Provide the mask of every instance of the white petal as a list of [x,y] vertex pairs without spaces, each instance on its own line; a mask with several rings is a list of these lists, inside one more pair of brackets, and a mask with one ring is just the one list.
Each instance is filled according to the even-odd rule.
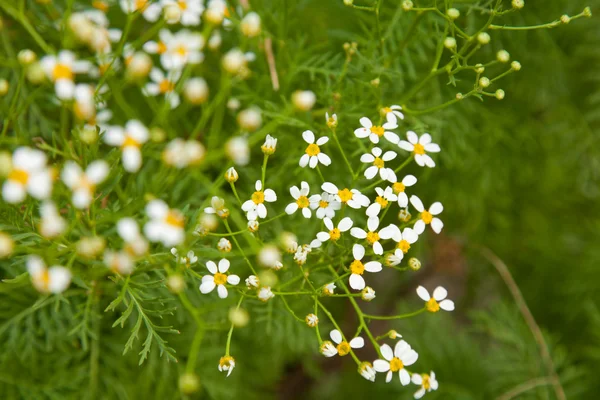
[[327,229],[330,230],[334,229],[334,226],[330,218],[324,218],[323,221]]
[[400,380],[403,386],[410,384],[410,376],[408,372],[404,368],[400,370],[399,373]]
[[[389,361],[394,357],[394,354],[392,348],[387,344],[383,344],[380,348],[381,353],[384,358]],[[384,372],[382,371],[377,371],[380,372]]]
[[364,266],[365,270],[372,273],[380,272],[382,269],[382,264],[379,262],[375,261],[371,261],[364,264]]
[[309,162],[309,167],[314,169],[317,166],[319,159],[317,156],[311,156]]
[[443,210],[443,206],[442,203],[438,202],[436,202],[432,204],[429,210],[429,211],[432,215],[436,215],[440,214]]
[[341,232],[345,232],[349,230],[353,225],[353,222],[351,218],[349,217],[344,217],[338,224],[338,228]]
[[218,271],[217,265],[212,261],[208,261],[206,264],[206,266],[208,270],[211,274],[216,274]]
[[372,127],[373,125],[370,119],[366,117],[361,117],[359,121],[361,125],[362,126],[368,129]]
[[205,294],[209,293],[213,291],[216,285],[214,282],[214,280],[212,281],[207,281],[203,282],[200,286],[200,289],[201,293]]
[[[365,253],[365,249],[362,245],[358,244],[354,244],[352,251],[353,252],[353,256],[355,260],[362,260],[362,257],[363,259]],[[366,238],[366,233],[365,236]]]
[[420,374],[416,373],[414,373],[411,378],[412,383],[417,385],[421,385],[423,381],[422,377]]
[[372,154],[364,154],[360,157],[360,161],[364,163],[370,163],[374,162],[375,158]]
[[330,239],[330,236],[328,232],[318,232],[316,236],[317,238],[320,242],[324,242]]
[[225,259],[221,259],[218,264],[218,271],[221,273],[226,273],[228,270],[230,266],[230,264],[229,260]]
[[11,180],[7,180],[4,184],[2,189],[2,193],[3,197],[6,202],[11,204],[18,203],[24,200],[26,193],[25,186],[18,182]]
[[329,182],[326,182],[322,184],[321,188],[326,192],[332,194],[336,194],[338,193],[338,189],[334,184]]
[[418,135],[413,131],[407,131],[407,138],[410,143],[413,144],[413,145],[418,143]]
[[349,280],[350,287],[355,290],[360,290],[364,289],[365,285],[365,282],[362,276],[357,274],[351,274]]
[[308,154],[304,154],[300,159],[299,162],[299,166],[303,167],[304,169],[308,163],[310,159],[310,157]]
[[109,166],[105,161],[101,160],[97,160],[90,163],[86,169],[86,176],[89,181],[95,184],[98,184],[105,180],[108,175],[109,171]]
[[289,215],[293,214],[298,208],[297,202],[296,204],[295,202],[287,205],[285,209],[285,212]]
[[273,202],[277,200],[277,196],[275,192],[271,189],[266,189],[264,192],[264,197],[265,201],[269,202]]
[[378,359],[373,362],[373,367],[375,371],[380,372],[380,373],[389,371],[390,367],[389,362],[384,360]]
[[388,151],[384,153],[382,159],[384,161],[389,161],[395,159],[397,155],[397,153],[393,151]]
[[424,301],[429,301],[431,297],[430,297],[429,293],[423,286],[419,286],[416,291],[419,297]]
[[359,138],[365,138],[370,135],[370,131],[368,129],[364,128],[359,128],[354,131],[355,136]]
[[361,239],[365,239],[367,235],[367,234],[363,229],[356,227],[355,227],[351,229],[351,235],[356,238]]
[[442,301],[439,303],[440,308],[446,311],[452,311],[455,309],[454,302],[451,300],[447,299]]
[[319,153],[317,156],[318,159],[323,165],[328,166],[331,164],[331,158],[327,155],[324,153]]
[[438,234],[440,233],[443,228],[443,222],[438,218],[433,218],[431,222],[431,226],[434,232]]
[[379,219],[376,217],[369,217],[367,221],[367,226],[369,230],[369,231],[374,232],[376,231],[379,225]]
[[439,286],[435,288],[433,292],[433,297],[436,301],[440,301],[446,298],[447,296],[447,290],[444,288],[440,286]]
[[140,169],[142,162],[142,156],[140,151],[137,147],[133,146],[126,146],[123,150],[122,158],[123,164],[124,169],[128,172],[132,173],[136,172]]
[[415,176],[411,175],[407,175],[403,178],[402,182],[406,187],[412,186],[417,182],[417,178]]
[[381,244],[380,245],[379,241],[373,243],[373,247],[374,253],[378,255],[382,255],[383,253],[383,248]]
[[424,133],[419,139],[419,143],[423,145],[426,145],[431,143],[432,139],[430,134],[426,133]]
[[313,132],[309,130],[307,130],[302,133],[303,140],[304,139],[307,143],[312,144],[313,144],[315,139]]
[[333,342],[337,344],[341,343],[343,339],[341,334],[339,330],[335,329],[330,332],[330,336]]
[[414,149],[414,145],[406,141],[402,140],[400,140],[397,146],[406,151],[412,152]]
[[290,193],[291,195],[294,199],[298,199],[300,196],[300,189],[296,186],[292,186],[290,189]]
[[422,202],[417,196],[413,195],[410,197],[410,201],[413,206],[418,212],[422,212],[424,211],[424,207]]
[[240,280],[240,277],[237,275],[229,275],[227,278],[227,282],[232,285],[235,285],[239,284]]
[[217,285],[217,288],[218,296],[223,299],[223,298],[227,298],[228,294],[228,292],[227,288],[223,285]]
[[349,343],[352,348],[356,349],[364,347],[364,339],[361,337],[354,337]]
[[426,224],[421,220],[419,220],[414,224],[413,229],[418,235],[419,235],[423,233],[425,229]]
[[436,144],[432,143],[425,145],[424,148],[426,152],[436,153],[441,151],[440,146]]
[[329,141],[329,138],[325,136],[324,136],[320,138],[319,138],[316,143],[319,146],[321,146],[325,144]]

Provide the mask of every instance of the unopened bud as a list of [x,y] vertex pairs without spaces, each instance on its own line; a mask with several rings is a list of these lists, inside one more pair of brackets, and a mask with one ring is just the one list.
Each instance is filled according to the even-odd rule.
[[245,309],[239,308],[231,308],[229,312],[229,319],[232,324],[236,327],[242,327],[246,326],[249,322],[250,318],[249,313]]
[[12,238],[7,234],[3,232],[0,232],[0,258],[5,258],[11,255],[13,251],[14,247],[14,242]]
[[588,18],[592,16],[592,13],[590,7],[588,6],[589,7],[585,7],[583,11],[583,15]]
[[27,67],[27,78],[33,85],[42,84],[46,79],[46,75],[43,68],[39,62],[35,62]]
[[565,14],[560,17],[560,19],[561,23],[566,24],[568,24],[569,23],[571,19],[568,15]]
[[511,64],[511,69],[515,71],[519,71],[521,68],[521,64],[517,61],[513,61]]
[[192,104],[197,105],[204,103],[208,99],[209,89],[206,81],[202,78],[197,77],[189,79],[184,85],[183,90],[184,97]]
[[0,96],[3,96],[7,94],[9,90],[9,84],[7,80],[5,79],[0,79]]
[[513,8],[519,10],[517,9],[522,9],[524,6],[524,0],[512,0],[512,4],[511,2]]
[[182,393],[187,394],[192,394],[197,392],[200,388],[200,381],[197,375],[193,373],[184,373],[179,379],[179,387]]
[[491,38],[489,34],[485,32],[481,32],[477,37],[478,42],[483,45],[487,44],[490,42]]
[[448,49],[452,49],[456,47],[456,39],[452,37],[446,37],[444,41],[444,47],[446,47]]
[[412,257],[408,260],[408,264],[411,269],[415,271],[418,271],[421,267],[421,263],[417,258],[413,257]]
[[499,100],[500,100],[504,99],[505,95],[505,94],[504,90],[500,89],[498,89],[495,93],[495,97]]
[[234,167],[232,167],[228,169],[225,174],[225,178],[227,182],[232,183],[236,182],[238,180],[239,176],[237,172]]
[[402,7],[404,11],[410,11],[413,7],[414,5],[412,1],[410,0],[404,0],[402,4]]
[[181,8],[177,4],[173,3],[174,4],[168,4],[164,9],[164,18],[168,24],[174,24],[180,21],[182,14]]
[[35,61],[36,59],[36,53],[29,49],[23,49],[25,50],[21,50],[18,54],[18,60],[23,66],[29,65]]
[[505,50],[501,50],[497,52],[496,57],[499,62],[506,63],[510,60],[510,54]]
[[450,19],[455,20],[460,17],[460,12],[458,9],[454,8],[449,8],[446,13]]
[[479,80],[479,86],[483,88],[487,88],[490,84],[491,83],[489,79],[490,78],[485,77],[481,77]]

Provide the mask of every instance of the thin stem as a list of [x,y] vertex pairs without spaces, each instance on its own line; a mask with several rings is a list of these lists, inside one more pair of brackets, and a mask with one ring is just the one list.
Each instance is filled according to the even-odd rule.
[[365,314],[364,317],[369,319],[380,320],[388,320],[403,319],[412,317],[420,314],[426,311],[426,308],[423,308],[416,311],[410,313],[397,315],[393,316],[383,316],[371,315]]

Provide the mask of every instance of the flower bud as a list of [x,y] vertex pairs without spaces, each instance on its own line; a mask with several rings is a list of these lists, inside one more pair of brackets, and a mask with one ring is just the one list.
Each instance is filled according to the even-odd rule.
[[583,11],[583,15],[588,18],[592,16],[592,13],[590,7],[588,6],[589,7],[585,7]]
[[297,110],[302,111],[308,111],[312,109],[316,101],[316,96],[314,92],[307,90],[305,91],[295,91],[292,95],[292,103]]
[[134,53],[126,62],[126,76],[131,79],[135,80],[145,78],[149,73],[151,69],[153,64],[151,58],[145,53],[140,51]]
[[229,240],[225,238],[222,238],[218,241],[217,246],[218,250],[222,252],[227,253],[231,251],[232,250],[232,246],[230,241]]
[[560,17],[560,19],[561,23],[566,24],[568,24],[569,23],[571,19],[568,15],[565,14]]
[[388,333],[388,337],[393,340],[403,337],[398,332],[394,330],[390,330]]
[[373,367],[373,366],[370,362],[364,361],[359,366],[358,371],[362,377],[372,382],[375,382],[376,372]]
[[9,84],[7,80],[5,79],[0,79],[0,96],[3,96],[7,94],[9,90]]
[[407,208],[404,208],[400,210],[398,214],[398,219],[403,222],[407,222],[410,221],[411,217],[411,215]]
[[270,287],[262,287],[259,289],[258,298],[259,300],[265,302],[274,297],[274,295],[272,292]]
[[182,14],[181,9],[177,4],[173,3],[174,4],[169,4],[165,6],[163,11],[164,13],[164,17],[165,21],[169,24],[175,24],[179,22],[181,18]]
[[3,232],[0,232],[0,258],[5,258],[11,255],[13,251],[14,247],[14,242],[10,235],[7,234]]
[[460,12],[458,9],[454,8],[449,8],[446,13],[450,19],[455,20],[460,17]]
[[183,93],[186,100],[195,105],[203,104],[208,98],[209,90],[208,86],[206,82],[203,78],[195,77],[197,78],[192,78],[185,82],[183,89]]
[[226,171],[225,176],[226,181],[230,183],[234,183],[238,180],[239,176],[237,172],[234,167],[231,167]]
[[481,32],[477,37],[478,42],[482,45],[488,44],[489,43],[491,39],[489,34],[485,32]]
[[185,289],[186,285],[183,276],[176,274],[177,275],[172,275],[168,277],[167,282],[167,286],[170,291],[176,294],[180,293]]
[[200,388],[200,381],[197,375],[193,373],[184,373],[179,379],[179,387],[182,393],[189,395],[197,392]]
[[244,35],[249,38],[258,36],[261,31],[261,20],[259,15],[254,12],[250,12],[243,18],[240,24],[240,27],[243,34]]
[[238,124],[239,124],[241,129],[248,132],[253,132],[257,130],[262,124],[262,118],[260,109],[256,107],[251,107],[240,112],[237,117]]
[[248,311],[242,308],[231,308],[228,315],[230,322],[236,327],[242,327],[246,326],[249,322],[250,318]]
[[480,87],[483,88],[487,88],[490,84],[491,83],[489,79],[490,78],[485,77],[481,77],[478,82]]
[[499,62],[506,63],[510,60],[510,54],[505,50],[501,50],[497,52],[496,57]]
[[266,155],[271,155],[275,153],[277,143],[277,139],[267,134],[265,142],[261,147],[262,152]]
[[[274,245],[265,245],[259,252],[257,256],[258,263],[264,267],[273,269],[277,270],[282,267],[281,260],[281,254],[278,248]],[[272,284],[268,286],[273,286]]]
[[232,138],[227,141],[225,145],[225,149],[226,153],[231,160],[237,165],[244,166],[248,164],[250,159],[250,150],[247,139],[242,136],[238,136]]
[[378,78],[380,77],[376,78],[370,81],[371,86],[375,87],[375,88],[379,87],[380,83],[380,78]]
[[328,127],[332,129],[337,127],[338,123],[338,119],[337,114],[333,114],[330,116],[326,111],[326,123]]
[[523,8],[524,6],[524,0],[512,0],[512,4],[511,2],[513,8],[518,10]]
[[163,142],[166,138],[166,133],[162,128],[156,127],[152,127],[150,130],[150,140],[156,143],[160,143]]
[[12,170],[12,157],[11,153],[5,151],[1,151],[3,152],[0,152],[0,177],[5,177],[9,175]]
[[410,11],[413,7],[414,5],[412,1],[410,0],[404,0],[402,3],[402,7],[404,11]]
[[269,269],[267,269],[259,271],[258,276],[261,286],[264,286],[271,287],[277,284],[278,282],[278,277],[276,273]]
[[306,323],[309,327],[313,328],[317,326],[319,321],[318,316],[312,313],[310,314],[308,314],[305,318]]
[[361,297],[363,301],[369,302],[375,298],[375,292],[372,288],[367,286],[367,287],[364,288],[361,293]]
[[79,133],[80,140],[86,144],[90,145],[95,143],[98,139],[98,134],[97,130],[95,126],[89,126],[87,125],[83,127]]
[[235,48],[230,50],[223,56],[222,61],[222,65],[226,72],[233,75],[239,74],[246,65],[247,61],[245,55],[241,50]]
[[84,257],[89,258],[93,258],[103,252],[105,247],[105,242],[104,238],[96,236],[91,237],[84,237],[79,240],[76,244],[76,249],[78,254]]
[[343,0],[344,5],[348,6],[352,6],[354,2],[354,0]]
[[44,70],[39,62],[32,63],[27,69],[27,78],[33,85],[42,84],[46,79],[46,75]]
[[253,233],[257,232],[259,229],[259,222],[255,220],[250,220],[252,221],[248,221],[247,227],[250,232]]
[[457,43],[456,42],[455,38],[451,37],[447,37],[444,41],[444,47],[448,48],[446,49],[451,49],[455,48]]
[[238,99],[234,98],[230,98],[227,103],[227,108],[230,110],[235,111],[239,109],[241,105],[240,101]]
[[208,48],[212,50],[216,50],[217,49],[221,46],[222,42],[222,38],[220,33],[216,30],[210,37],[208,41]]
[[413,257],[412,257],[408,260],[408,264],[411,269],[415,271],[418,271],[421,267],[421,263],[417,258]]
[[517,61],[513,61],[511,64],[511,69],[515,71],[519,71],[521,68],[521,64]]
[[36,59],[36,53],[29,49],[23,49],[25,50],[21,50],[18,54],[18,60],[21,64],[22,65],[26,66],[32,64]]
[[498,89],[495,93],[495,97],[499,100],[500,100],[504,99],[505,95],[505,93],[502,89]]

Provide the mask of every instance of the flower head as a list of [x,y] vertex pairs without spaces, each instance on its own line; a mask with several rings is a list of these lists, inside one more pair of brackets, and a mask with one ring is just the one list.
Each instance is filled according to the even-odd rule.
[[427,392],[433,391],[438,389],[439,385],[436,379],[435,374],[432,370],[429,374],[413,374],[411,380],[413,384],[420,386],[420,389],[414,393],[414,398],[419,399],[423,397]]
[[412,152],[414,155],[416,163],[421,167],[426,166],[431,168],[435,167],[435,163],[431,157],[426,153],[435,153],[440,152],[440,146],[432,142],[432,138],[428,133],[424,133],[420,138],[414,131],[407,131],[407,137],[408,141],[401,140],[398,145],[401,149]]
[[392,187],[393,191],[397,194],[398,205],[402,208],[407,207],[408,203],[408,197],[405,191],[406,187],[413,186],[417,181],[416,177],[412,175],[406,175],[402,180],[393,184]]
[[112,126],[108,128],[103,136],[105,142],[112,146],[120,147],[122,151],[122,160],[124,169],[129,172],[136,172],[140,169],[142,162],[141,146],[149,139],[149,133],[147,128],[138,120],[131,120],[126,123],[124,128],[117,126]]
[[233,370],[235,366],[235,361],[233,357],[229,356],[225,356],[220,358],[218,369],[222,372],[227,372],[227,377],[230,375]]
[[439,286],[434,289],[433,296],[430,296],[428,291],[424,287],[420,286],[417,289],[417,294],[422,300],[426,302],[425,306],[428,311],[433,313],[437,312],[441,309],[445,311],[453,311],[455,306],[453,300],[446,299],[447,295],[447,291],[444,287]]
[[265,218],[267,215],[267,210],[264,202],[275,202],[277,199],[276,193],[271,189],[263,189],[261,180],[257,180],[255,184],[255,191],[252,195],[250,200],[248,200],[242,204],[242,210],[247,213],[247,219],[251,221],[260,218]]
[[358,371],[362,377],[372,382],[375,382],[376,372],[371,364],[372,363],[364,361],[366,362],[362,362],[359,366]]
[[385,166],[385,162],[392,160],[398,155],[393,151],[388,151],[384,153],[379,147],[374,147],[370,153],[363,154],[360,159],[361,162],[373,164],[365,170],[364,175],[367,179],[373,179],[379,171],[380,179],[386,180],[392,183],[395,183],[397,179],[394,170]]
[[320,163],[326,166],[331,165],[331,158],[321,151],[320,147],[329,141],[329,138],[324,136],[315,141],[315,137],[313,132],[309,130],[303,132],[302,136],[304,141],[308,143],[305,153],[300,159],[299,164],[302,167],[306,167],[308,164],[310,168],[315,168],[319,162]]
[[317,218],[322,219],[326,217],[331,219],[335,217],[335,212],[341,209],[341,203],[336,199],[334,195],[325,192],[320,195],[317,194],[310,197],[309,199],[310,203],[310,207],[317,210],[316,213]]
[[50,196],[52,189],[52,175],[51,170],[46,167],[47,158],[43,152],[27,147],[19,147],[13,152],[12,159],[7,178],[2,187],[2,195],[5,201],[9,203],[18,203],[23,201],[28,194],[37,199],[45,199]]
[[308,314],[305,318],[306,324],[310,327],[315,327],[318,325],[319,319],[317,316],[317,315],[310,313],[312,314]]
[[57,294],[64,292],[69,286],[71,279],[71,273],[67,268],[60,266],[52,266],[48,269],[40,256],[29,255],[26,262],[28,271],[31,276],[33,285],[39,292]]
[[182,243],[185,238],[185,220],[181,212],[175,209],[170,209],[164,201],[156,199],[149,202],[146,206],[146,212],[150,219],[144,226],[144,232],[147,238],[153,242],[160,242],[166,247],[176,246]]
[[76,59],[76,55],[72,52],[67,50],[62,50],[56,55],[46,55],[39,61],[42,67],[47,76],[55,85],[55,91],[58,98],[62,100],[69,100],[73,98],[75,91],[75,85],[74,80],[75,74],[89,72],[92,65],[86,61],[80,61]]
[[297,186],[292,186],[290,189],[290,193],[295,201],[291,203],[286,206],[285,211],[288,215],[295,213],[298,209],[302,209],[302,213],[305,218],[310,218],[312,214],[310,207],[309,194],[310,188],[307,182],[302,181],[300,186],[300,190]]
[[268,134],[267,135],[265,141],[265,142],[261,147],[262,152],[266,155],[270,155],[274,154],[276,150],[277,140],[277,139]]
[[321,349],[322,354],[327,357],[331,357],[337,355],[344,356],[350,353],[351,349],[356,349],[364,347],[364,339],[361,337],[355,337],[349,343],[344,339],[340,331],[335,329],[330,332],[330,337],[334,343],[329,342],[327,341],[323,342]]
[[258,299],[263,302],[266,302],[270,299],[274,297],[274,295],[270,287],[266,286],[264,286],[259,289],[258,295]]
[[357,227],[353,227],[351,230],[351,235],[356,238],[361,239],[365,239],[373,248],[375,254],[379,255],[383,254],[383,248],[380,242],[381,239],[390,239],[397,235],[398,227],[391,224],[384,228],[378,231],[378,229],[380,222],[378,217],[369,217],[367,221],[367,231]]
[[367,208],[366,213],[367,217],[377,217],[382,209],[387,208],[390,202],[393,202],[397,201],[397,195],[393,191],[392,187],[387,186],[385,190],[377,187],[375,189],[377,196],[374,202]]
[[402,112],[402,107],[398,105],[392,105],[388,107],[384,107],[381,109],[381,113],[384,117],[385,116],[388,121],[393,121],[397,123],[398,119],[403,120],[404,120],[404,115]]
[[365,248],[359,244],[354,244],[352,251],[354,259],[349,267],[351,274],[349,280],[350,287],[355,290],[363,290],[365,287],[365,282],[363,277],[364,271],[375,273],[382,270],[382,266],[380,262],[376,261],[371,261],[364,263],[362,261],[365,254]]
[[132,273],[134,267],[134,263],[131,257],[128,253],[124,251],[120,251],[106,250],[104,253],[104,263],[109,269],[115,273],[123,275],[128,275]]
[[180,255],[177,249],[175,248],[171,248],[171,253],[175,258],[177,263],[181,264],[189,268],[191,265],[195,264],[198,260],[198,258],[192,250],[188,251],[186,255],[184,256]]
[[426,225],[430,225],[434,232],[439,234],[443,227],[443,222],[439,218],[435,217],[440,214],[443,210],[443,205],[439,202],[434,202],[428,210],[425,209],[421,200],[417,196],[413,195],[410,199],[410,201],[413,206],[420,214],[419,219],[415,224],[413,228],[416,233],[420,235],[424,232]]
[[411,380],[410,373],[404,368],[415,363],[418,359],[418,355],[416,351],[412,349],[410,345],[405,340],[400,340],[395,346],[394,350],[387,344],[382,345],[380,349],[384,359],[379,359],[374,361],[373,366],[376,371],[382,373],[387,372],[386,379],[386,383],[389,383],[392,379],[393,373],[398,372],[400,380],[403,386],[405,386],[409,384]]
[[124,241],[126,243],[124,250],[132,256],[137,257],[144,255],[148,250],[148,243],[145,238],[141,235],[138,223],[132,218],[122,218],[117,223],[117,231],[119,235]]
[[354,209],[358,209],[362,207],[367,207],[370,203],[369,198],[356,189],[347,189],[349,188],[339,189],[335,184],[328,182],[324,182],[321,187],[323,191],[330,194],[335,196],[335,200],[343,204],[347,204],[349,206]]
[[41,235],[47,238],[53,238],[60,235],[65,230],[66,226],[65,219],[60,216],[54,203],[50,201],[44,201],[40,207],[41,221],[39,227],[39,231]]
[[317,239],[310,243],[312,248],[320,247],[322,243],[328,240],[335,242],[341,238],[341,234],[351,229],[353,222],[350,217],[346,217],[339,221],[337,228],[329,217],[325,217],[323,221],[328,231],[324,231],[317,233]]
[[218,266],[212,261],[208,261],[206,264],[207,269],[213,275],[206,275],[202,277],[202,281],[200,288],[201,293],[206,294],[212,292],[216,286],[219,298],[226,298],[228,295],[226,284],[237,285],[240,281],[239,276],[226,274],[230,266],[229,260],[225,259],[221,259],[218,264]]
[[104,160],[97,160],[90,163],[84,172],[78,164],[72,161],[68,161],[64,166],[61,175],[63,181],[72,191],[72,202],[75,207],[81,209],[86,208],[92,203],[94,193],[96,186],[103,182],[107,178],[109,171],[109,166]]
[[180,103],[180,96],[175,90],[176,84],[181,77],[181,70],[173,70],[166,74],[162,72],[159,68],[153,68],[150,72],[150,76],[151,82],[146,84],[143,90],[144,94],[148,96],[156,96],[160,95],[164,96],[166,101],[169,102],[171,109],[176,108]]
[[211,199],[211,207],[204,208],[204,212],[208,214],[215,214],[222,218],[227,218],[229,215],[229,210],[225,206],[225,200],[217,196],[213,196]]
[[394,144],[398,144],[399,140],[398,135],[388,130],[393,129],[398,127],[395,119],[388,118],[386,122],[381,126],[373,125],[372,121],[367,116],[360,119],[361,128],[356,129],[354,132],[355,136],[359,138],[368,138],[373,144],[378,144],[382,136],[386,138],[390,142]]

